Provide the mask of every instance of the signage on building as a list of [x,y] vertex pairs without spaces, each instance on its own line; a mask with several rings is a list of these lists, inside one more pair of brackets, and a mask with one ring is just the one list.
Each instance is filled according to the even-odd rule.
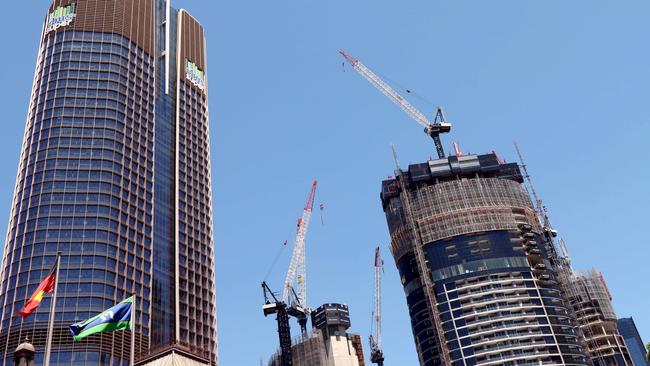
[[200,89],[204,91],[205,85],[205,81],[204,72],[197,67],[196,64],[186,59],[185,69],[186,75],[186,79],[188,80]]
[[66,6],[58,6],[53,12],[48,15],[45,32],[47,33],[51,31],[55,30],[61,27],[69,25],[76,17],[76,4],[73,3]]

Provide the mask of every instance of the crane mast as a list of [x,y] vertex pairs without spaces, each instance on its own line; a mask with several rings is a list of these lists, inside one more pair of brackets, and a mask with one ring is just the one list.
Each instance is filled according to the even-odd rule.
[[[291,306],[294,313],[302,313],[302,316],[296,315],[301,326],[303,333],[306,333],[306,323],[309,310],[307,306],[307,284],[305,254],[305,243],[314,203],[317,183],[314,179],[301,217],[298,222],[296,236],[290,264],[285,278],[282,298]],[[296,287],[293,286],[295,281]]]
[[340,53],[350,64],[354,69],[403,110],[412,118],[424,128],[425,133],[431,137],[434,141],[438,157],[442,159],[445,155],[439,135],[442,133],[448,133],[451,129],[451,124],[445,120],[444,112],[442,108],[438,106],[433,123],[428,120],[425,115],[417,109],[372,71],[361,62],[344,51],[341,50]]
[[371,355],[371,362],[380,366],[383,366],[384,358],[382,349],[381,310],[382,303],[381,296],[381,286],[384,262],[381,256],[380,249],[378,246],[375,251],[374,268],[374,285],[373,308],[373,315],[372,324],[373,330],[369,338]]
[[291,344],[291,337],[289,319],[289,311],[285,302],[277,298],[266,282],[262,282],[261,286],[263,290],[264,301],[263,310],[265,317],[272,314],[276,314],[276,319],[278,326],[278,334],[280,345],[280,358],[281,366],[292,366],[293,364]]

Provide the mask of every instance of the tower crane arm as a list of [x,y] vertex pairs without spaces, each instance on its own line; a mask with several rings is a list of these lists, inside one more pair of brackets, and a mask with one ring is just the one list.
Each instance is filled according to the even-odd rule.
[[379,90],[396,104],[417,122],[428,131],[431,124],[427,118],[397,92],[387,84],[378,76],[357,59],[351,56],[342,49],[340,52],[353,68],[363,76]]
[[351,56],[346,52],[341,49],[340,53],[350,64],[354,69],[385,95],[424,128],[425,133],[433,138],[439,158],[445,158],[444,150],[440,140],[439,134],[451,131],[451,124],[445,121],[444,113],[442,108],[438,107],[433,124],[428,120],[425,115],[417,109],[359,60]]

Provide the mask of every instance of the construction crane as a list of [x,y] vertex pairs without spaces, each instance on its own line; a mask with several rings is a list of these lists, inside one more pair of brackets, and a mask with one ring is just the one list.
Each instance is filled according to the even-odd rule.
[[555,239],[559,233],[553,228],[548,215],[543,204],[534,187],[531,176],[530,176],[522,154],[516,141],[513,142],[516,152],[520,161],[520,165],[524,173],[524,177],[527,183],[529,189],[532,194],[535,201],[535,207],[545,235],[549,244],[549,248],[553,261],[560,260],[567,261],[567,265],[570,260],[568,256],[568,252],[562,240],[559,246],[564,258],[559,257]]
[[264,299],[263,312],[265,316],[276,314],[276,318],[278,325],[278,331],[280,346],[280,360],[282,366],[292,366],[293,364],[291,346],[291,339],[289,319],[289,312],[287,303],[277,298],[265,281],[261,284],[263,291]]
[[548,218],[543,209],[542,201],[538,195],[532,183],[532,180],[528,172],[527,166],[524,161],[523,156],[516,141],[513,141],[514,146],[517,154],[520,161],[520,165],[524,173],[524,177],[531,192],[535,201],[535,208],[538,214],[539,218],[543,225],[548,225]]
[[418,123],[423,126],[426,134],[433,138],[437,153],[440,159],[445,158],[445,155],[439,135],[442,133],[448,133],[451,129],[451,124],[446,121],[443,109],[438,106],[433,122],[430,122],[425,116],[378,76],[358,60],[342,50],[340,52],[343,56],[351,65],[354,69],[364,77],[379,90],[396,104]]
[[383,366],[384,358],[382,347],[381,318],[381,284],[384,265],[383,260],[381,257],[380,249],[378,246],[375,251],[374,268],[374,287],[373,306],[372,333],[369,338],[371,357],[371,362],[380,366]]
[[[305,243],[314,203],[317,184],[317,180],[314,180],[305,205],[302,216],[298,219],[297,233],[290,263],[285,279],[282,300],[289,304],[289,310],[290,314],[298,319],[303,335],[308,331],[306,326],[308,316],[311,311],[307,306],[307,284],[305,254]],[[295,281],[296,287],[293,286]]]

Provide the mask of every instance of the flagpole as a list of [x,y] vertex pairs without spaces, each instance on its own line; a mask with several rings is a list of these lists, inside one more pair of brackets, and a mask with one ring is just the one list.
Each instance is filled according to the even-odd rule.
[[56,308],[56,300],[58,287],[59,277],[60,258],[61,252],[57,252],[56,265],[54,283],[54,289],[51,304],[46,344],[44,359],[44,366],[49,366],[50,364],[51,345],[52,339],[52,333],[53,333]]
[[136,326],[135,321],[136,301],[136,297],[135,293],[133,293],[131,309],[131,317],[130,321],[131,333],[131,339],[130,362],[130,366],[134,366],[135,354],[135,330]]

